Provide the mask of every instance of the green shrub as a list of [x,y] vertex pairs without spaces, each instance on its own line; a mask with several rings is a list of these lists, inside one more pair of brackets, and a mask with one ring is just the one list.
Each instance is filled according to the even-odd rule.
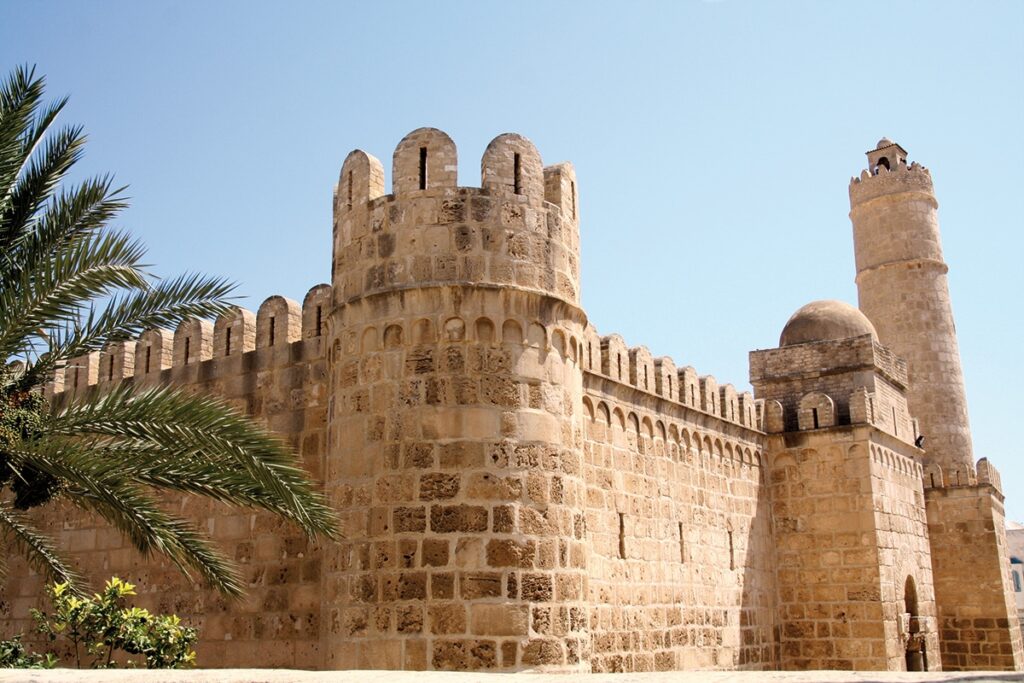
[[58,659],[52,654],[43,655],[27,652],[24,645],[21,641],[21,635],[18,635],[9,640],[0,640],[0,668],[21,668],[50,669],[56,666]]
[[[52,615],[33,608],[31,614],[36,623],[36,632],[44,634],[52,645],[63,640],[72,647],[75,667],[108,668],[138,665],[140,657],[147,668],[183,668],[193,666],[195,661],[194,645],[197,639],[197,629],[184,626],[176,615],[155,615],[142,608],[123,606],[124,598],[135,595],[134,586],[113,576],[106,584],[104,590],[90,598],[76,595],[66,583],[56,583],[46,589],[53,608]],[[59,660],[51,651],[45,654],[27,653],[18,636],[8,641],[0,641],[0,667],[52,668]]]

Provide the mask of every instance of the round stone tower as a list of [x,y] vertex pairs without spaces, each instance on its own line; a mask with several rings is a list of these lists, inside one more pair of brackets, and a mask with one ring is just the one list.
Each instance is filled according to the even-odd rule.
[[333,308],[329,321],[331,382],[325,487],[340,514],[343,539],[325,558],[323,653],[326,668],[589,671],[586,602],[586,565],[581,431],[582,387],[580,344],[586,322],[579,305],[576,179],[568,163],[544,169],[534,145],[519,135],[505,134],[492,141],[483,154],[481,187],[458,187],[456,146],[444,132],[427,128],[406,135],[393,154],[393,193],[385,195],[381,162],[358,149],[346,157],[335,194]]
[[942,258],[936,201],[929,171],[915,162],[908,167],[906,150],[885,137],[868,154],[868,169],[852,180],[849,189],[856,261],[859,307],[875,325],[880,341],[909,363],[908,403],[911,414],[918,419],[928,464],[938,464],[945,472],[965,471],[974,466],[964,384],[947,280],[948,268]]

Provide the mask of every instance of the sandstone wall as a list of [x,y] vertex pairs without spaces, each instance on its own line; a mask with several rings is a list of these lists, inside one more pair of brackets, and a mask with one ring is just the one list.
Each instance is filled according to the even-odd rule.
[[920,649],[924,654],[922,665],[930,671],[941,670],[931,552],[924,502],[923,469],[917,454],[910,451],[899,439],[875,433],[867,450],[870,454],[870,470],[878,554],[879,574],[888,670],[897,670],[906,665],[906,650]]
[[380,162],[361,151],[351,153],[342,168],[335,204],[335,306],[331,321],[332,396],[326,491],[343,516],[345,537],[325,561],[325,667],[484,670],[589,670],[583,477],[579,436],[581,385],[578,350],[585,319],[578,305],[578,234],[574,176],[568,164],[544,168],[534,146],[519,135],[503,134],[490,143],[481,158],[481,187],[458,187],[456,146],[442,131],[419,128],[400,142],[393,155],[392,194],[384,195]]
[[890,170],[880,167],[875,175],[866,171],[852,181],[849,189],[857,271],[859,307],[875,325],[881,342],[909,364],[907,395],[911,413],[916,417],[927,440],[926,461],[950,470],[973,464],[967,404],[946,273],[948,269],[943,260],[935,199],[930,172],[920,165],[900,163]]
[[[191,497],[164,497],[169,509],[195,521],[241,569],[248,595],[239,603],[229,603],[217,593],[192,584],[169,562],[156,558],[144,558],[107,524],[69,505],[43,509],[40,522],[55,534],[60,545],[97,588],[114,574],[137,585],[139,605],[162,612],[173,612],[200,629],[198,653],[203,666],[232,667],[260,665],[317,668],[321,665],[320,634],[321,554],[300,532],[270,515],[232,508]],[[304,307],[277,296],[267,300],[257,316],[243,310],[213,323],[195,321],[183,324],[174,336],[168,331],[147,331],[137,343],[115,345],[105,352],[78,359],[48,390],[66,386],[67,392],[55,394],[57,400],[122,381],[147,385],[175,383],[191,391],[220,395],[270,428],[299,453],[306,468],[318,479],[323,471],[327,408],[327,363],[316,315],[329,305],[330,287],[320,285],[309,292]],[[2,601],[7,634],[31,629],[28,608],[41,605],[42,581],[18,557],[11,561]],[[187,364],[184,340],[190,339]]]
[[944,474],[935,468],[926,479],[926,501],[938,611],[937,616],[943,667],[947,670],[1020,670],[1024,665],[1021,632],[1012,593],[1001,488],[998,476],[985,459],[978,462],[977,472],[972,468]]
[[[600,341],[601,355],[585,359],[584,437],[590,616],[593,671],[644,671],[702,668],[772,669],[778,664],[775,646],[775,582],[767,499],[762,474],[762,434],[753,429],[754,413],[750,394],[738,397],[731,386],[719,388],[712,377],[697,381],[691,367],[677,372],[670,359],[652,359],[643,347],[631,350],[615,334]],[[704,388],[698,409],[698,387]]]
[[[907,446],[864,425],[819,432],[801,432],[772,438],[774,452],[770,472],[779,571],[782,669],[806,669],[903,670],[910,620],[902,618],[907,577],[912,577],[916,604],[914,628],[929,632],[928,644],[936,651],[932,584],[919,464],[902,452]],[[937,670],[938,658],[933,658],[931,670]]]

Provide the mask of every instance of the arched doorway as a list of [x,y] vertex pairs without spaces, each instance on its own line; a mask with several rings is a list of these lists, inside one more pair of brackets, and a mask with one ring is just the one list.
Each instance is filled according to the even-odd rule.
[[919,615],[918,600],[916,585],[912,576],[907,576],[904,587],[904,614],[907,621],[906,666],[906,671],[927,671],[927,659],[924,635],[922,631]]

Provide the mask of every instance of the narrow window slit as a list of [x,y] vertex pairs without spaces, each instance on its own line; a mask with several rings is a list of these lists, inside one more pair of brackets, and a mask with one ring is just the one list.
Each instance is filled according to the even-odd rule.
[[678,526],[679,540],[680,562],[685,564],[686,560],[685,547],[684,530],[684,526],[682,522],[678,522]]
[[316,333],[314,334],[318,337],[322,335],[322,307],[317,305],[316,310],[316,314],[315,327]]
[[621,355],[617,355],[617,365],[618,379],[622,380],[622,360]]
[[112,381],[114,373],[114,358],[111,354],[108,369],[108,381]]
[[232,332],[231,328],[226,329],[225,348],[225,355],[230,357],[231,351],[231,332]]
[[625,533],[624,520],[624,513],[618,513],[619,521],[619,555],[620,559],[626,559]]
[[151,365],[151,355],[152,347],[146,347],[145,364],[145,373],[149,374]]
[[571,209],[572,217],[574,221],[577,219],[576,196],[576,186],[575,182],[571,182]]
[[514,194],[521,194],[521,155],[515,152],[514,157]]
[[189,363],[190,355],[190,338],[185,338],[184,359],[184,363],[187,364]]
[[730,570],[735,570],[735,557],[733,535],[733,531],[728,531],[729,559],[729,566]]
[[427,187],[427,147],[420,147],[419,172],[419,189],[424,191]]
[[813,428],[818,430],[819,426],[819,416],[817,408],[812,408]]
[[347,175],[347,206],[351,208],[353,201],[353,172],[351,169]]
[[274,346],[275,340],[275,318],[271,317],[269,320],[269,346]]

